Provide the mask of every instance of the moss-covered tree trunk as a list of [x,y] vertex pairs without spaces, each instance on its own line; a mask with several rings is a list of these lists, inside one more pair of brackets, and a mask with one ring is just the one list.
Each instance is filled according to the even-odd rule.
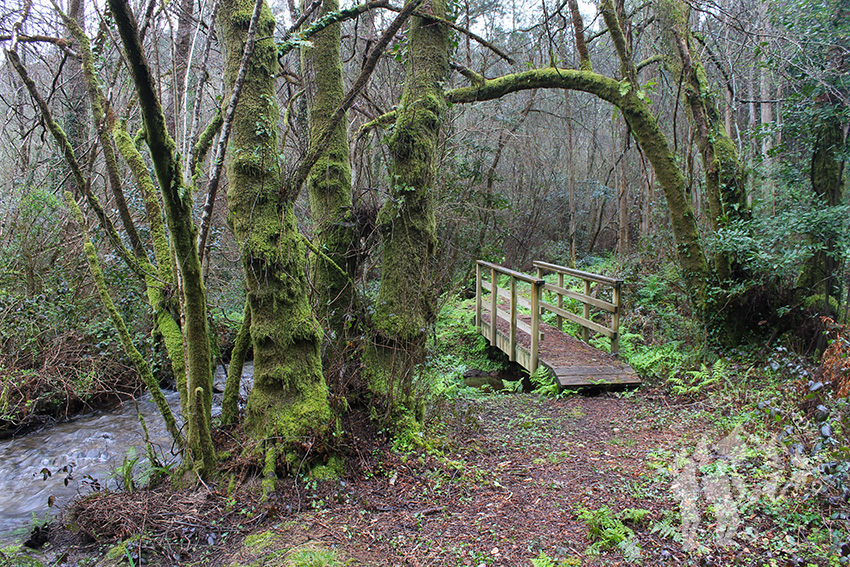
[[[730,220],[747,217],[748,209],[745,187],[745,174],[735,145],[725,128],[723,116],[719,112],[704,68],[693,48],[694,41],[688,21],[688,8],[679,0],[659,0],[656,11],[662,32],[668,47],[668,55],[665,59],[666,65],[674,77],[682,81],[682,95],[692,120],[705,174],[705,189],[709,203],[711,228],[715,231],[727,225]],[[715,255],[714,266],[718,278],[721,282],[740,275],[741,268],[735,266],[726,253],[719,252]]]
[[212,389],[212,379],[205,291],[201,267],[196,246],[196,229],[193,221],[191,192],[184,184],[181,165],[174,141],[167,132],[161,104],[156,93],[156,84],[141,46],[135,18],[126,0],[108,0],[125,49],[137,94],[145,128],[146,139],[162,193],[165,215],[182,283],[181,289],[184,320],[183,334],[186,356],[187,391],[190,411],[186,417],[188,454],[183,458],[188,466],[193,466],[201,476],[211,476],[215,471],[215,456],[210,433],[210,412]]
[[[226,164],[228,180],[229,221],[242,249],[251,322],[250,331],[254,356],[254,385],[248,399],[245,428],[254,438],[276,440],[269,454],[294,458],[296,449],[309,451],[313,439],[325,431],[330,421],[327,387],[322,372],[320,353],[322,333],[309,305],[304,242],[297,229],[293,205],[296,195],[283,193],[277,149],[277,126],[279,111],[276,98],[277,49],[273,38],[275,22],[271,11],[264,4],[258,24],[257,40],[235,113]],[[223,0],[218,13],[219,36],[225,45],[226,84],[232,88],[237,76],[254,4],[249,0]]]
[[[117,160],[111,149],[111,140],[130,168],[133,178],[136,182],[144,202],[157,269],[148,266],[148,257],[141,244],[133,250],[137,261],[144,267],[148,301],[154,313],[154,334],[162,338],[180,395],[182,414],[188,415],[188,394],[186,386],[185,365],[182,332],[179,325],[179,308],[176,304],[176,297],[171,295],[174,284],[173,260],[166,234],[157,192],[147,166],[122,122],[117,120],[99,83],[95,69],[95,63],[89,40],[83,28],[71,17],[63,15],[66,25],[77,41],[82,67],[84,84],[90,100],[95,127],[101,132],[99,139],[104,148],[105,160],[113,189],[123,196],[122,180]],[[111,138],[107,134],[107,124],[111,130]],[[129,210],[125,210],[123,217],[129,217]]]
[[[378,395],[387,396],[388,409],[412,407],[415,383],[416,364],[421,361],[426,333],[434,318],[434,290],[429,272],[437,238],[433,199],[433,189],[438,151],[438,138],[446,103],[442,86],[448,71],[449,34],[445,24],[422,16],[415,16],[410,20],[408,55],[405,86],[393,130],[387,141],[392,160],[390,167],[390,193],[377,218],[383,242],[382,277],[373,321],[376,332],[374,358],[371,362],[372,387]],[[435,0],[420,7],[419,11],[445,18],[445,0]]]
[[[311,170],[307,180],[311,213],[314,225],[316,247],[326,256],[314,255],[312,263],[313,280],[317,295],[317,312],[334,346],[341,346],[349,334],[348,326],[352,320],[355,293],[352,282],[356,271],[357,258],[355,225],[353,221],[351,175],[347,129],[347,120],[343,119],[335,127],[322,156]],[[345,97],[340,50],[341,25],[335,24],[312,36],[312,47],[302,49],[302,74],[305,78],[311,146],[318,143],[328,122]],[[339,9],[339,0],[324,0],[316,17],[320,18]]]
[[154,319],[154,336],[159,336],[163,341],[179,393],[183,415],[188,415],[189,398],[186,383],[186,378],[182,331],[179,324],[179,308],[172,293],[175,288],[174,261],[162,217],[162,211],[154,184],[144,160],[122,122],[116,122],[113,128],[113,138],[120,153],[128,165],[144,202],[154,256],[156,263],[156,273],[146,277],[148,301],[153,311]]

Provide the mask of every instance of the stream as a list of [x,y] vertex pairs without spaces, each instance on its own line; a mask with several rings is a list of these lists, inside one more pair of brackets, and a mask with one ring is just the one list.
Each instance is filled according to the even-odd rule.
[[[137,476],[146,468],[143,433],[138,417],[138,411],[144,416],[151,440],[162,458],[171,464],[177,460],[171,453],[172,443],[157,409],[148,393],[138,399],[138,410],[132,399],[113,407],[78,416],[67,422],[18,438],[0,441],[0,545],[20,542],[28,536],[34,522],[54,518],[78,495],[90,493],[96,483],[111,490],[123,487],[118,470],[127,458],[141,457],[135,469]],[[253,370],[252,362],[245,363],[241,396],[246,397]],[[179,414],[179,397],[177,391],[164,391],[165,396],[175,414]],[[223,391],[226,377],[222,368],[218,366],[214,378],[216,391]],[[216,394],[213,404],[213,414],[220,412],[221,394]],[[53,506],[47,505],[52,496]]]

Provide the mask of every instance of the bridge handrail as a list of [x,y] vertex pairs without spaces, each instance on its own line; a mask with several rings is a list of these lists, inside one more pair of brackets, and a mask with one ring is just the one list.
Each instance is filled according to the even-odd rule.
[[[582,339],[587,343],[591,330],[611,338],[611,353],[616,354],[618,350],[621,280],[539,261],[533,263],[538,272],[536,277],[479,259],[476,264],[476,304],[475,325],[483,333],[483,294],[485,290],[490,292],[489,304],[486,308],[490,313],[490,342],[495,346],[497,342],[497,322],[500,317],[510,323],[507,353],[512,361],[517,361],[517,326],[531,335],[530,364],[532,373],[537,368],[539,344],[542,337],[539,331],[540,317],[544,309],[556,315],[558,329],[563,331],[563,320],[567,319],[577,323],[582,327]],[[610,328],[590,320],[591,305],[612,314]],[[591,296],[591,288],[594,283],[613,287],[611,302]],[[584,294],[566,289],[563,284],[565,276],[581,279],[584,283]],[[578,315],[564,308],[564,297],[575,299],[583,304],[583,315]],[[532,285],[529,301],[518,295],[516,284],[518,280]],[[531,309],[531,324],[527,325],[518,320],[518,304]],[[544,270],[558,273],[558,285],[548,284],[542,277]],[[557,306],[543,301],[543,290],[557,295]],[[509,312],[499,309],[499,296],[509,300]],[[498,275],[509,276],[508,288],[499,286]],[[483,281],[484,270],[490,272],[490,283]]]
[[[480,333],[483,329],[483,290],[485,285],[482,278],[483,267],[490,270],[490,304],[487,308],[490,312],[490,334],[489,338],[492,345],[497,345],[497,324],[499,317],[498,299],[501,289],[505,291],[510,303],[510,309],[508,317],[510,327],[507,353],[511,361],[517,361],[517,343],[516,330],[519,325],[530,334],[531,340],[530,359],[531,373],[537,369],[540,334],[539,330],[540,318],[540,291],[545,284],[545,280],[492,263],[479,260],[476,264],[476,316],[475,323]],[[518,321],[518,305],[517,280],[531,284],[531,295],[529,305],[531,312],[531,325],[526,325]],[[508,288],[501,288],[498,283],[498,275],[507,275],[510,279]]]
[[[621,311],[621,290],[624,281],[622,280],[536,260],[533,264],[536,269],[538,278],[542,278],[544,270],[558,274],[558,282],[557,286],[546,284],[544,289],[557,294],[557,309],[553,309],[550,304],[542,303],[542,307],[556,314],[557,328],[562,331],[564,317],[579,324],[582,328],[582,341],[588,342],[591,330],[609,337],[611,341],[611,353],[616,354],[619,349],[619,322]],[[590,320],[590,311],[591,305],[611,313],[611,327],[604,327]],[[612,301],[608,302],[591,296],[591,283],[603,284],[612,287]],[[582,317],[563,310],[563,299],[566,295],[583,303]],[[584,284],[584,295],[564,288],[564,276],[569,276],[582,280]]]
[[542,285],[546,282],[542,278],[536,277],[504,267],[500,265],[489,262],[478,260],[477,264],[491,269],[501,274],[510,276],[510,277],[535,285]]
[[613,278],[562,266],[540,261],[534,261],[533,264],[535,268],[551,271],[557,273],[561,273],[582,279],[613,286],[622,286],[623,280]]

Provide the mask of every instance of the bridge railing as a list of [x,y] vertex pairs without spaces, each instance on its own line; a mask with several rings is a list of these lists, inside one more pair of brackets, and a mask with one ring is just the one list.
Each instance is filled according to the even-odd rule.
[[[531,338],[530,361],[520,361],[531,373],[537,369],[538,361],[539,341],[543,339],[539,330],[541,289],[546,284],[545,280],[506,268],[499,265],[479,260],[476,266],[476,316],[475,323],[480,331],[483,327],[483,311],[488,311],[490,315],[489,334],[490,343],[494,346],[499,346],[498,341],[498,319],[508,322],[508,343],[503,349],[508,355],[511,361],[518,361],[517,338],[516,334],[518,328],[529,334]],[[518,319],[518,307],[525,307],[531,311],[530,325]],[[528,298],[517,292],[517,282],[523,282],[531,285],[531,292]],[[499,276],[507,276],[508,280],[507,288],[499,285]],[[489,301],[485,304],[483,298],[483,291],[490,292]],[[507,312],[503,307],[498,298],[506,299],[508,303]],[[485,277],[489,277],[489,281],[485,281]]]
[[[543,262],[535,261],[533,264],[537,271],[537,278],[542,279],[545,272],[553,272],[557,274],[557,285],[546,283],[543,287],[543,291],[549,292],[556,297],[554,304],[540,300],[540,307],[555,314],[557,328],[563,331],[563,320],[566,319],[574,322],[581,326],[582,338],[587,343],[591,332],[602,334],[611,340],[611,353],[616,354],[619,349],[619,329],[621,309],[621,296],[622,280]],[[594,308],[610,314],[610,324],[606,326],[591,320],[591,313]],[[611,288],[611,301],[592,296],[592,289],[594,284]],[[564,308],[564,298],[570,298],[582,303],[582,315],[580,316]],[[577,279],[583,283],[584,294],[565,288],[565,277]]]
[[[546,310],[556,315],[556,327],[562,331],[564,318],[581,326],[583,340],[587,343],[591,332],[598,333],[610,338],[612,355],[618,352],[620,304],[622,280],[607,277],[543,262],[533,262],[537,272],[536,277],[485,261],[478,261],[476,267],[476,306],[475,323],[480,332],[487,335],[492,345],[497,346],[507,353],[511,361],[518,361],[532,373],[538,368],[539,342],[544,339],[540,329],[541,314]],[[528,357],[517,349],[517,329],[523,330],[532,337]],[[592,296],[593,284],[611,287],[611,301]],[[610,325],[606,326],[591,319],[594,308],[610,314]],[[565,278],[576,278],[583,282],[584,293],[565,288]],[[582,306],[582,314],[578,315],[569,310],[565,304],[565,299],[577,300]],[[500,319],[507,323],[507,342],[498,335],[498,323]],[[557,284],[549,284],[543,279],[544,271],[557,273]],[[530,311],[530,324],[518,319],[519,308],[525,308]],[[518,281],[530,285],[530,293],[526,296],[519,293],[517,289]],[[485,334],[483,315],[485,311],[490,315],[489,328]],[[506,286],[500,285],[500,278],[507,279]],[[490,293],[486,302],[484,297],[485,292]]]

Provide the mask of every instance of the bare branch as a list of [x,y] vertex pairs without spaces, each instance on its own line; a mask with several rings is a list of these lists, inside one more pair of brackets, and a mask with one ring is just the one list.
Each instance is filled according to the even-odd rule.
[[293,35],[307,20],[312,14],[321,4],[323,0],[313,0],[312,2],[305,11],[295,22],[290,28],[285,35],[285,39],[287,39]]
[[96,197],[92,193],[71,145],[64,131],[55,121],[46,102],[39,92],[20,59],[16,51],[6,50],[6,57],[20,77],[39,109],[46,127],[54,138],[71,170],[77,187],[83,191],[89,205],[95,213],[117,252],[127,264],[132,271],[142,278],[147,276],[156,277],[152,269],[143,269],[133,256],[132,252],[124,245],[113,224]]
[[[79,57],[79,54],[70,47],[71,42],[64,38],[41,35],[30,35],[18,34],[17,39],[18,43],[49,43],[55,45],[67,54],[73,57]],[[14,39],[14,34],[8,35],[0,35],[0,41],[9,41]]]
[[[411,15],[437,21],[448,26],[457,31],[467,36],[488,49],[512,65],[516,63],[514,59],[490,42],[479,36],[473,32],[446,19],[438,17],[434,15],[417,10]],[[403,9],[395,6],[388,5],[387,9],[395,12],[399,12]]]
[[314,22],[300,33],[288,35],[286,40],[278,46],[278,58],[279,60],[284,56],[314,35],[329,26],[335,23],[355,18],[361,14],[375,8],[389,8],[389,4],[388,0],[372,0],[366,3],[355,6],[354,7],[332,12]]

